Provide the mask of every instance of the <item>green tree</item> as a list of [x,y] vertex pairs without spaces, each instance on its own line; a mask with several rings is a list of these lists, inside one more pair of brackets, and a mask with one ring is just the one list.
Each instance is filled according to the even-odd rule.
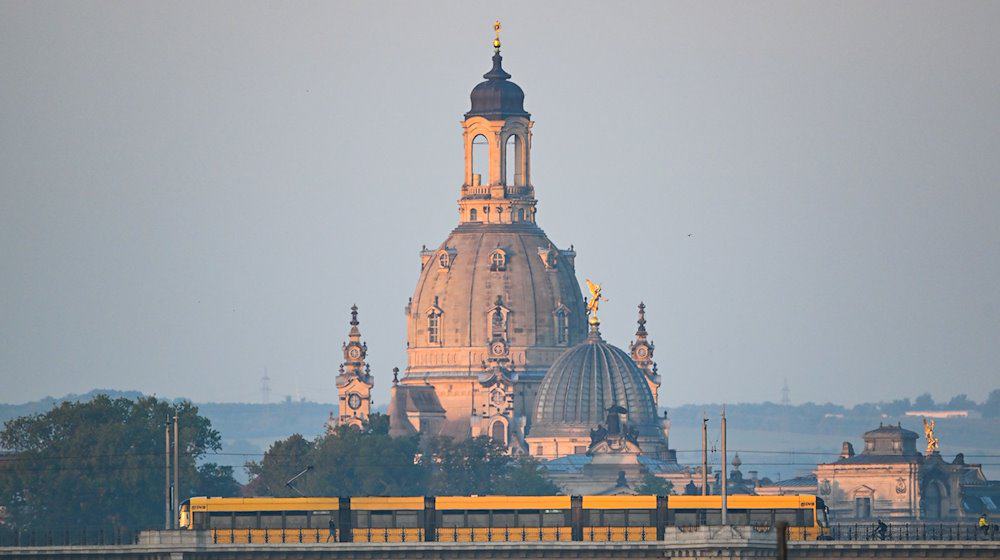
[[665,496],[673,493],[673,484],[672,482],[656,476],[651,473],[647,472],[643,475],[642,483],[634,489],[639,494],[650,494],[660,496]]
[[[376,413],[362,429],[346,426],[341,426],[311,442],[297,434],[273,444],[261,461],[248,463],[247,468],[252,479],[246,491],[250,495],[291,496],[302,494],[331,496],[398,495],[422,495],[425,490],[424,470],[415,460],[418,449],[417,437],[393,438],[388,437],[388,423],[385,416]],[[308,472],[294,483],[295,490],[286,486],[286,482],[307,468]]]
[[558,487],[544,477],[544,467],[531,457],[517,458],[510,456],[502,445],[487,436],[473,437],[456,442],[446,437],[432,438],[428,440],[421,462],[428,469],[429,489],[433,495],[505,494],[512,495],[547,495],[560,493]]
[[251,480],[245,489],[247,494],[255,496],[264,496],[285,497],[297,495],[292,489],[286,486],[287,481],[312,465],[312,454],[313,443],[307,440],[301,434],[294,434],[287,439],[274,442],[265,454],[260,462],[249,462],[245,465]]
[[545,476],[546,469],[538,460],[528,456],[522,456],[517,458],[510,464],[501,478],[495,482],[492,493],[500,495],[527,495],[532,496],[561,494],[562,490],[558,486]]
[[930,393],[926,392],[916,397],[916,398],[913,404],[918,409],[925,410],[929,410],[935,408],[935,403],[933,398]]
[[995,389],[989,393],[989,395],[987,399],[981,407],[982,414],[986,418],[995,418],[1000,417],[1000,389]]
[[536,495],[556,494],[560,489],[544,477],[544,468],[534,458],[512,458],[501,445],[486,437],[472,438],[456,442],[446,437],[420,439],[416,436],[394,438],[388,437],[388,424],[384,415],[374,415],[362,429],[342,426],[311,442],[298,435],[274,443],[260,462],[248,463],[247,467],[252,479],[246,490],[249,495],[291,496],[298,493],[284,485],[286,481],[307,469],[307,473],[295,482],[296,489],[306,495],[343,496],[391,496],[491,494]]
[[220,449],[220,436],[190,402],[170,403],[146,396],[135,400],[99,396],[87,402],[63,403],[46,413],[16,418],[5,423],[0,435],[0,446],[12,453],[0,471],[0,503],[7,512],[10,525],[20,529],[89,526],[104,526],[136,528],[158,526],[163,524],[164,450],[164,418],[178,415],[180,430],[180,497],[187,497],[200,488],[210,489],[214,494],[233,493],[238,489],[229,469],[212,464],[196,467],[196,461],[206,453]]

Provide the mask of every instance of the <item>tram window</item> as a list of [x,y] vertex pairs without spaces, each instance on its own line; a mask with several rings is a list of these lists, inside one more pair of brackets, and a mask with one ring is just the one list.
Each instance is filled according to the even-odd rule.
[[704,517],[704,525],[717,526],[721,525],[721,509],[713,509],[711,510],[702,510]]
[[270,529],[278,529],[282,528],[282,517],[281,512],[267,512],[261,514],[260,525],[261,528]]
[[306,514],[301,512],[287,512],[285,518],[285,528],[291,529],[308,528],[307,520],[308,521]]
[[311,519],[311,527],[315,528],[328,529],[331,518],[331,514],[328,512],[313,512]]
[[415,528],[419,526],[417,511],[398,511],[396,514],[396,526],[406,528]]
[[484,510],[475,510],[467,512],[468,526],[471,527],[490,527],[489,512]]
[[814,519],[813,510],[809,509],[804,509],[799,511],[801,512],[802,524],[804,526],[814,526]]
[[371,521],[370,527],[374,528],[389,528],[393,527],[393,513],[390,511],[374,511],[370,513]]
[[793,526],[796,525],[797,517],[797,511],[793,509],[775,509],[775,522],[786,522]]
[[556,510],[547,510],[542,515],[542,525],[546,527],[565,526],[565,515],[562,511]]
[[235,514],[235,520],[234,529],[245,529],[256,528],[257,524],[257,512],[240,512]]
[[628,526],[634,527],[645,526],[652,526],[650,512],[645,510],[629,510],[627,513]]
[[209,526],[213,529],[228,529],[232,528],[232,514],[228,512],[220,512],[218,513],[211,513],[210,516]]
[[207,516],[206,512],[193,512],[193,523],[195,529],[202,530],[207,528]]
[[728,524],[733,525],[748,525],[749,523],[748,513],[747,510],[740,510],[734,509],[727,511],[727,520]]
[[699,525],[699,521],[698,512],[694,510],[677,510],[674,515],[674,524],[677,526],[694,526]]
[[518,522],[518,526],[525,527],[539,527],[541,522],[539,511],[519,511],[517,515]]
[[602,515],[603,519],[601,525],[604,526],[620,527],[625,526],[626,521],[625,516],[625,510],[603,510]]
[[465,527],[464,518],[464,512],[442,512],[441,525],[443,527]]
[[492,527],[509,527],[516,526],[515,519],[515,513],[512,511],[494,511],[492,515],[493,516]]
[[773,522],[772,517],[772,510],[768,509],[755,509],[750,511],[750,525],[759,526],[771,526]]

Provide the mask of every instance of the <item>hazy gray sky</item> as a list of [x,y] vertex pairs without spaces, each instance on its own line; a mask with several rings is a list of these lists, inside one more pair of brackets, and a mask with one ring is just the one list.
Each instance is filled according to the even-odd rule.
[[523,88],[534,120],[533,169],[541,225],[558,246],[576,245],[578,273],[605,284],[602,331],[614,344],[627,345],[635,328],[635,304],[645,299],[666,403],[778,399],[786,377],[793,401],[854,402],[931,392],[938,399],[964,392],[979,401],[1000,382],[1000,2],[846,2],[452,3],[16,2],[0,2],[0,357],[1,401],[13,402],[103,387],[219,401],[257,400],[265,367],[272,379],[273,399],[289,394],[331,401],[351,304],[357,302],[377,382],[376,401],[386,403],[391,367],[405,367],[403,308],[418,276],[420,245],[437,246],[457,222],[456,200],[462,176],[461,114],[469,108],[468,93],[489,67],[492,20],[503,19],[504,65]]

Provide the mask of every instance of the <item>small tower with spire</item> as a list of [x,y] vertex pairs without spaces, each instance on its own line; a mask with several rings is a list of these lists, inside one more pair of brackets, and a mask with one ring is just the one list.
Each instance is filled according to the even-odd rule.
[[638,327],[635,340],[630,344],[630,351],[632,359],[644,374],[655,403],[658,405],[658,395],[661,379],[658,373],[657,364],[653,361],[653,357],[655,345],[649,340],[646,328],[645,305],[641,301],[638,307]]
[[361,341],[357,305],[352,305],[351,310],[351,318],[348,339],[342,346],[344,361],[341,365],[336,380],[338,396],[339,413],[335,425],[351,425],[359,427],[368,419],[371,411],[371,391],[374,385],[373,377],[370,372],[370,366],[366,363],[367,345]]

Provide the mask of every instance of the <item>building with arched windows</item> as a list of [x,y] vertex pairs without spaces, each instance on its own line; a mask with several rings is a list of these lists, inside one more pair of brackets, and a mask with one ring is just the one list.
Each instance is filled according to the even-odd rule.
[[[627,442],[615,448],[634,458],[641,452],[651,459],[674,462],[667,445],[669,423],[657,413],[659,379],[645,328],[644,307],[640,305],[639,329],[628,353],[602,340],[595,317],[589,319],[575,268],[575,248],[556,244],[538,225],[538,204],[531,174],[532,119],[524,107],[524,92],[504,70],[497,41],[490,70],[471,92],[471,107],[461,123],[464,166],[457,204],[458,224],[436,248],[422,248],[416,287],[405,308],[407,332],[407,366],[401,375],[394,374],[389,407],[391,435],[419,433],[460,438],[488,435],[515,453],[530,453],[548,459],[587,453],[611,440],[595,438],[595,432]],[[604,422],[617,426],[616,431],[605,429]]]

